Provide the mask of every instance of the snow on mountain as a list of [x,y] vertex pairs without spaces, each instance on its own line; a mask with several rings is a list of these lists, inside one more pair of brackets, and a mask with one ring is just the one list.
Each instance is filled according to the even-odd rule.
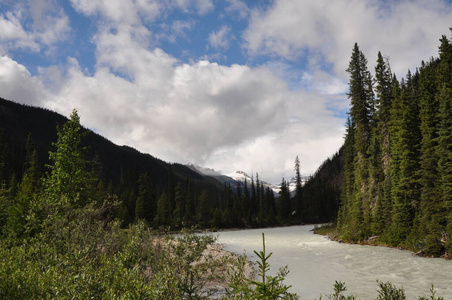
[[189,163],[186,166],[199,173],[204,175],[216,177],[214,176],[220,176],[224,175],[210,168],[206,168]]
[[[243,185],[246,180],[249,187],[253,178],[246,173],[242,171],[238,171],[231,173],[223,174],[219,172],[212,169],[193,165],[193,164],[186,165],[193,170],[201,174],[214,177],[221,182],[231,183],[235,183],[239,182]],[[281,183],[275,184],[268,183],[260,180],[260,183],[264,185],[264,189],[268,187],[272,189],[275,194],[278,194],[281,188]],[[288,181],[289,185],[289,191],[293,194],[296,188],[296,180],[294,176]],[[302,186],[308,180],[310,176],[302,176]]]

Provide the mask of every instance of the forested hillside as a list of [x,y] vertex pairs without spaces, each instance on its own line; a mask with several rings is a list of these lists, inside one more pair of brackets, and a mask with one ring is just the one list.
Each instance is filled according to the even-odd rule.
[[[213,209],[221,203],[224,197],[224,186],[214,179],[200,174],[180,164],[170,164],[126,146],[118,146],[97,134],[81,127],[81,145],[85,150],[83,154],[90,163],[83,167],[94,177],[89,187],[91,201],[100,202],[115,197],[121,204],[116,212],[117,217],[126,225],[140,218],[148,221],[150,225],[156,225],[155,220],[158,210],[157,202],[161,196],[167,197],[168,203],[161,203],[160,212],[168,205],[173,205],[176,198],[182,195],[194,201],[203,195],[210,200],[206,205],[212,205],[207,209]],[[2,208],[1,209],[1,224],[5,225],[15,206],[20,205],[21,189],[29,168],[33,166],[33,188],[39,194],[42,189],[42,181],[49,173],[52,163],[49,159],[49,151],[55,151],[57,139],[57,127],[61,128],[69,119],[45,109],[26,106],[0,99],[0,175]],[[184,204],[189,208],[190,224],[197,222],[194,203],[187,200]],[[21,213],[26,215],[27,204],[22,203]],[[176,225],[167,220],[157,225]]]
[[[80,128],[80,145],[83,149],[81,154],[88,162],[73,167],[69,173],[84,172],[90,179],[64,194],[68,198],[83,197],[83,204],[92,203],[114,202],[120,204],[115,206],[114,217],[119,219],[123,227],[143,219],[152,227],[177,229],[194,226],[219,228],[268,226],[294,224],[305,222],[326,222],[333,218],[337,211],[338,201],[336,196],[339,185],[340,178],[330,186],[326,178],[338,175],[339,165],[334,162],[333,170],[326,164],[317,171],[321,176],[314,178],[302,189],[299,159],[295,159],[295,171],[297,186],[295,195],[291,195],[288,182],[282,178],[281,191],[278,196],[260,181],[258,173],[245,183],[222,183],[212,177],[206,176],[180,164],[170,164],[126,146],[118,146],[99,135],[82,127],[78,115],[76,120],[70,120],[56,113],[44,109],[22,105],[0,98],[0,198],[2,205],[0,209],[0,223],[3,232],[22,232],[25,220],[30,213],[30,204],[34,198],[46,197],[43,182],[48,179],[55,164],[50,153],[54,153],[58,147],[59,133],[66,124],[77,123]],[[337,155],[331,159],[339,163]]]
[[347,70],[350,75],[349,88],[349,97],[351,104],[343,152],[344,167],[343,172],[344,177],[341,194],[341,204],[338,216],[337,227],[342,238],[354,241],[364,240],[377,235],[379,242],[397,246],[402,246],[423,251],[425,255],[452,255],[452,45],[452,41],[443,35],[439,45],[439,57],[423,61],[418,69],[413,72],[409,71],[405,78],[398,79],[392,74],[389,62],[382,53],[378,53],[374,76],[368,69],[366,58],[356,43],[353,49],[351,59]]

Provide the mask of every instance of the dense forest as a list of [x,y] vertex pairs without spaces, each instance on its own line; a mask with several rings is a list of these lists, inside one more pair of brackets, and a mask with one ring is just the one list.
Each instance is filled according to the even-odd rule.
[[367,60],[357,44],[355,44],[347,71],[350,75],[348,96],[351,104],[343,150],[343,182],[341,192],[341,202],[337,220],[337,228],[341,238],[351,241],[362,241],[370,238],[389,245],[406,247],[415,250],[422,250],[424,255],[433,256],[445,255],[450,257],[452,253],[452,55],[452,42],[445,36],[441,36],[439,48],[439,57],[422,62],[420,68],[412,72],[408,71],[406,77],[399,80],[391,71],[389,60],[378,52],[374,77],[367,67]]
[[[242,299],[271,298],[297,299],[283,282],[287,272],[267,277],[268,264],[264,238],[262,251],[255,253],[261,260],[259,271],[262,281],[251,280],[244,275],[245,257],[217,259],[202,254],[216,240],[211,236],[181,234],[176,237],[167,234],[168,230],[182,230],[186,228],[209,228],[252,227],[335,221],[339,238],[354,242],[370,240],[390,245],[419,250],[425,255],[451,257],[452,248],[452,41],[444,36],[440,39],[439,56],[422,63],[420,68],[399,81],[391,71],[388,59],[378,52],[374,76],[368,71],[366,58],[356,43],[353,49],[349,68],[351,105],[344,144],[336,154],[325,161],[306,183],[302,185],[300,159],[296,157],[294,163],[296,189],[292,194],[284,177],[277,195],[256,177],[235,186],[198,173],[188,167],[178,164],[170,164],[126,146],[118,146],[82,126],[78,112],[74,109],[69,119],[50,111],[17,104],[0,98],[0,258],[0,299],[62,298],[97,299],[205,299],[216,292],[204,289],[205,284],[212,281],[225,282],[226,298]],[[382,291],[397,292],[392,285],[380,283]],[[335,282],[336,296],[345,290],[342,283]],[[226,264],[231,272],[224,272]]]
[[87,162],[67,169],[67,178],[80,171],[91,179],[74,186],[72,192],[62,192],[66,197],[83,197],[83,204],[91,203],[118,202],[113,216],[120,220],[123,228],[142,219],[150,226],[164,230],[196,226],[205,228],[255,227],[320,222],[327,222],[336,215],[339,203],[337,196],[341,180],[340,176],[341,162],[339,154],[326,161],[303,189],[299,158],[294,159],[294,172],[296,183],[296,192],[289,191],[289,184],[283,177],[279,195],[259,180],[259,173],[246,182],[222,182],[212,177],[203,175],[181,164],[165,162],[126,146],[118,146],[97,134],[81,126],[77,112],[73,120],[44,109],[22,105],[0,98],[0,203],[0,225],[2,234],[23,234],[26,219],[30,212],[32,199],[45,197],[45,183],[52,172],[61,132],[67,126],[79,126],[80,154]]

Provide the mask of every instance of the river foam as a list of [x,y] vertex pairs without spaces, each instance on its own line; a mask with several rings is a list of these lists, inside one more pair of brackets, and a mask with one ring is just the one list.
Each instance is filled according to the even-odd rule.
[[227,250],[240,254],[246,253],[249,259],[255,261],[256,257],[253,250],[262,250],[262,232],[265,232],[267,252],[274,252],[270,260],[271,272],[274,276],[280,267],[288,265],[290,272],[285,283],[293,286],[290,290],[300,295],[302,299],[318,299],[321,294],[325,296],[333,292],[333,285],[335,281],[345,282],[348,289],[347,293],[356,295],[361,299],[376,299],[378,289],[377,280],[384,282],[390,281],[398,287],[404,287],[407,299],[415,299],[419,296],[429,297],[431,284],[434,284],[438,296],[442,296],[446,299],[452,299],[452,261],[436,258],[425,258],[414,256],[408,251],[389,248],[372,246],[352,245],[330,241],[326,237],[313,234],[313,226],[292,226],[287,227],[219,232],[219,242],[223,244]]

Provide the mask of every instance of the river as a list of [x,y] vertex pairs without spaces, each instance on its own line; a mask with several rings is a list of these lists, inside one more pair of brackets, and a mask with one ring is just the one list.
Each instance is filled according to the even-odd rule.
[[267,252],[274,252],[269,261],[271,268],[271,274],[275,275],[279,267],[288,265],[290,272],[284,283],[292,286],[290,291],[296,293],[303,299],[318,299],[321,295],[325,296],[333,293],[333,286],[336,281],[346,282],[347,290],[346,295],[357,295],[359,299],[375,299],[378,294],[377,280],[384,282],[390,281],[398,287],[404,287],[407,299],[417,299],[419,295],[429,298],[431,285],[434,284],[437,296],[443,296],[445,300],[452,299],[452,261],[439,258],[425,258],[414,256],[411,252],[383,247],[352,245],[330,241],[326,237],[313,234],[313,225],[229,231],[219,232],[218,242],[225,245],[226,250],[240,254],[246,253],[249,260],[256,261],[256,256],[252,250],[262,250],[262,232],[265,232],[266,248]]

